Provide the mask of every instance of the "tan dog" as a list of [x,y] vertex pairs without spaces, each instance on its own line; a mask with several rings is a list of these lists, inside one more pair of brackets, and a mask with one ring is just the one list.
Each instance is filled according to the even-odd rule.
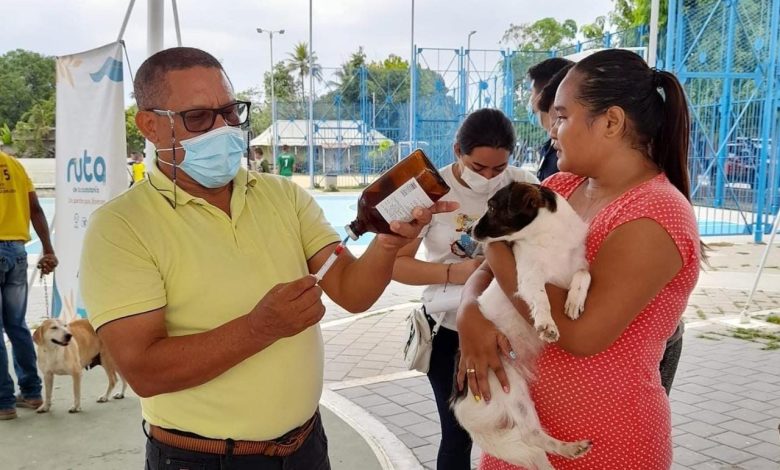
[[127,385],[107,351],[102,345],[95,331],[86,319],[74,320],[67,325],[58,319],[46,319],[34,332],[33,339],[37,347],[37,365],[44,378],[45,397],[42,404],[37,410],[38,414],[50,410],[54,375],[71,375],[73,380],[73,405],[69,410],[70,414],[81,411],[80,398],[81,375],[84,369],[98,364],[102,365],[108,377],[108,387],[104,395],[98,398],[97,403],[108,402],[108,397],[115,387],[118,375],[122,382],[122,390],[112,397],[119,399],[123,398]]

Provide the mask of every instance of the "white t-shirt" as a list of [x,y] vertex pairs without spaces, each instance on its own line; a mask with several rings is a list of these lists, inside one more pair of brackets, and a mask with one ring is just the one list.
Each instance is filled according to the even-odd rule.
[[[437,263],[457,263],[467,259],[453,253],[452,247],[455,241],[468,250],[474,243],[468,235],[463,232],[464,228],[481,216],[487,210],[487,202],[493,194],[478,194],[461,184],[453,175],[453,163],[441,169],[440,173],[452,190],[440,199],[459,202],[460,206],[458,210],[448,213],[434,214],[431,222],[421,236],[423,237],[422,243],[426,251],[425,261]],[[423,292],[423,302],[429,304],[447,305],[442,327],[457,331],[456,314],[463,285],[448,285],[445,292],[443,284],[434,284],[425,288]],[[512,181],[538,183],[536,176],[518,167],[510,166],[497,177],[504,180],[499,189]],[[437,318],[441,312],[428,311]]]

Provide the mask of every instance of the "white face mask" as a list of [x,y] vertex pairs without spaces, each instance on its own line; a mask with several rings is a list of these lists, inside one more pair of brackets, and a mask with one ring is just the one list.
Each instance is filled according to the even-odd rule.
[[504,177],[505,173],[503,172],[489,179],[470,169],[465,164],[461,164],[461,177],[463,180],[475,193],[485,195],[491,195],[504,185]]

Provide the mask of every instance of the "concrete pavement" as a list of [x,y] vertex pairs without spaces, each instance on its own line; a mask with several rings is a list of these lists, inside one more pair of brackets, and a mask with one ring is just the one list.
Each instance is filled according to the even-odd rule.
[[[759,470],[780,468],[780,326],[752,321],[752,325],[762,325],[763,336],[747,333],[730,324],[743,309],[764,245],[756,245],[743,238],[731,238],[711,240],[710,270],[702,276],[685,314],[687,325],[683,355],[671,397],[676,470]],[[327,300],[328,312],[321,323],[326,352],[325,387],[322,402],[334,469],[394,468],[399,469],[435,468],[435,458],[440,436],[438,419],[430,386],[423,375],[405,370],[400,352],[406,335],[404,318],[420,298],[422,288],[392,284],[368,314],[350,315]],[[66,412],[70,391],[69,378],[58,377],[54,409],[48,416],[21,409],[19,420],[0,423],[0,447],[5,451],[0,469],[141,468],[143,436],[140,431],[138,401],[132,393],[125,400],[99,405],[93,402],[104,382],[102,370],[88,371],[83,414],[70,415]],[[772,248],[760,289],[750,310],[762,319],[773,312],[780,316],[780,245]],[[39,281],[31,290],[29,318],[32,324],[45,312],[43,288]],[[471,453],[476,465],[480,451]]]

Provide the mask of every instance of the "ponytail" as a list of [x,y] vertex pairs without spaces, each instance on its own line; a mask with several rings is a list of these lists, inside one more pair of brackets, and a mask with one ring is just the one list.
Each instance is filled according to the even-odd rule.
[[661,124],[656,135],[652,138],[650,154],[652,159],[666,175],[670,182],[690,201],[690,182],[688,168],[689,136],[690,132],[690,118],[687,104],[682,86],[674,75],[665,71],[653,70],[653,83],[663,91],[663,98]]

